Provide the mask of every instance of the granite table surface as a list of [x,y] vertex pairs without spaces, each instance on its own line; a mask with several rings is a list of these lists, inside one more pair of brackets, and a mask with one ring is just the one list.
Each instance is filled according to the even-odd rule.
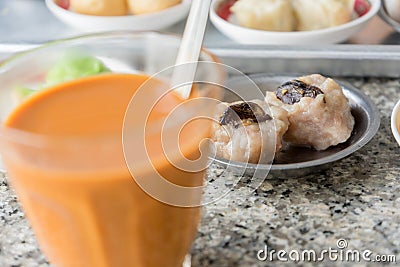
[[[347,244],[347,249],[362,251],[369,250],[375,255],[395,255],[398,263],[387,263],[387,267],[400,264],[400,150],[390,131],[390,113],[400,95],[400,80],[396,79],[357,78],[347,80],[367,94],[379,108],[381,115],[381,125],[377,134],[369,144],[346,158],[336,162],[326,171],[292,179],[267,179],[252,193],[247,192],[245,183],[218,201],[203,208],[203,219],[191,251],[193,266],[291,266],[294,262],[271,261],[260,261],[257,257],[258,252],[267,246],[269,250],[303,251],[312,250],[319,252],[324,249],[337,248],[337,240],[344,239]],[[50,266],[38,247],[37,242],[13,191],[8,184],[7,175],[3,173],[0,177],[0,267],[17,266]],[[378,262],[348,262],[325,259],[325,262],[298,262],[304,266],[380,266]],[[216,164],[209,168],[209,181],[229,182],[235,174],[225,171]]]

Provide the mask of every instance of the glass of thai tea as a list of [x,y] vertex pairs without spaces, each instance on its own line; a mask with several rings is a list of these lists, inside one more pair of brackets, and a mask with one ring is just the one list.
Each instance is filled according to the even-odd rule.
[[190,99],[184,99],[168,84],[180,42],[179,37],[150,32],[118,32],[90,35],[52,43],[19,55],[4,63],[0,69],[0,116],[2,125],[0,135],[1,154],[13,187],[39,242],[41,248],[50,262],[56,266],[172,266],[181,266],[195,237],[199,221],[203,179],[207,162],[207,154],[201,145],[209,134],[211,103],[201,100],[217,92],[211,83],[221,82],[223,75],[214,57],[203,49],[200,59],[208,63],[199,64],[196,76],[200,83],[193,85]]

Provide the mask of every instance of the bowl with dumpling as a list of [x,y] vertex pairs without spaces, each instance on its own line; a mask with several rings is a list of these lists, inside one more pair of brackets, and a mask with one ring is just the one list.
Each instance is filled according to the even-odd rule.
[[[341,82],[319,74],[305,75],[277,75],[260,73],[248,76],[264,94],[262,99],[256,94],[253,86],[246,79],[234,77],[227,81],[226,86],[236,93],[232,96],[225,96],[224,101],[217,107],[212,132],[212,138],[216,152],[214,161],[224,166],[242,173],[267,173],[271,171],[273,177],[295,177],[307,174],[327,168],[334,162],[348,156],[365,145],[371,140],[378,130],[380,123],[379,111],[367,95],[346,82]],[[243,96],[241,100],[236,99],[237,95]]]
[[348,39],[356,33],[360,31],[379,10],[381,4],[380,0],[266,0],[214,0],[212,6],[210,14],[210,18],[215,27],[223,34],[237,42],[243,44],[256,44],[258,45],[267,44],[308,45],[340,43]]
[[186,17],[190,8],[191,0],[46,0],[46,4],[49,10],[61,21],[70,26],[85,32],[96,32],[116,30],[135,30],[139,31],[164,29],[178,22]]

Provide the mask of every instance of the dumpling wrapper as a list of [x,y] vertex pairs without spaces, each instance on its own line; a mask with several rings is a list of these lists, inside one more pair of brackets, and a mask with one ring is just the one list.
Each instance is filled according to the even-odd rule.
[[241,26],[259,30],[272,31],[294,31],[296,23],[290,0],[238,0],[229,10],[235,15],[238,22]]
[[355,0],[291,0],[292,4],[297,20],[297,26],[296,30],[301,31],[308,31],[328,28],[343,24],[348,22],[352,20],[353,13]]
[[[220,123],[214,122],[212,126],[212,138],[216,151],[217,156],[230,160],[241,162],[258,163],[272,163],[276,152],[280,150],[282,146],[282,136],[287,131],[289,123],[287,116],[287,112],[283,109],[276,106],[272,106],[268,107],[267,103],[261,100],[251,100],[250,102],[255,103],[264,110],[265,114],[270,115],[270,119],[259,123],[252,123],[248,124],[244,123],[238,128],[231,124],[221,125]],[[215,119],[216,121],[220,121],[222,115],[228,107],[243,102],[240,101],[229,104],[224,102],[217,105]]]
[[275,92],[266,92],[266,101],[271,105],[278,105],[288,111],[290,127],[284,136],[284,141],[297,145],[303,145],[310,146],[318,150],[324,150],[331,146],[345,142],[350,137],[355,123],[351,111],[348,100],[344,94],[342,88],[334,80],[317,74],[301,77],[296,79],[308,84],[318,87],[323,93],[316,96],[316,98],[306,97],[301,98],[300,101],[294,104],[286,104],[276,97]]

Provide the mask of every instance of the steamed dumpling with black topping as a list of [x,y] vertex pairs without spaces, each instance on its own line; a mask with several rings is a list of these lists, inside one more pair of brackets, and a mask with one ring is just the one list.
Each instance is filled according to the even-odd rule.
[[217,122],[213,123],[212,130],[212,139],[214,142],[217,156],[230,160],[243,162],[256,163],[270,163],[274,158],[275,152],[280,150],[282,146],[282,137],[288,128],[287,112],[281,108],[274,106],[269,107],[263,100],[253,100],[245,102],[240,101],[229,104],[224,102],[219,104],[217,107],[215,118]]
[[239,25],[254,29],[270,31],[291,31],[295,30],[295,24],[296,24],[290,0],[239,0],[230,8],[231,12],[235,15]]
[[284,140],[292,144],[310,146],[318,150],[324,150],[331,146],[347,141],[351,134],[354,126],[354,119],[352,115],[348,100],[344,94],[342,88],[334,80],[318,74],[314,74],[308,76],[300,77],[282,84],[275,92],[266,92],[266,101],[272,105],[279,105],[288,112],[290,126],[284,136]]
[[352,20],[354,5],[355,0],[291,0],[295,14],[297,18],[297,31],[306,31],[322,29],[331,27],[343,24],[348,22]]

